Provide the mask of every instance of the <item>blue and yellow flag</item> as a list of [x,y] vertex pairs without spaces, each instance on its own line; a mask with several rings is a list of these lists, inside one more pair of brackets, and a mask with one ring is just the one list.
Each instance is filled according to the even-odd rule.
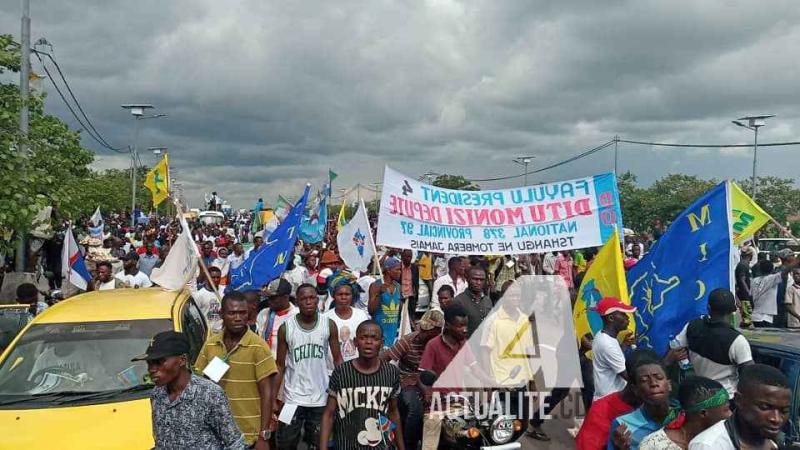
[[687,322],[707,313],[708,294],[718,288],[731,289],[731,252],[732,246],[730,214],[731,210],[727,182],[723,182],[705,194],[679,215],[655,245],[627,274],[631,302],[637,309],[635,315],[640,344],[651,348],[660,354],[665,354],[668,349],[669,336],[678,334]]
[[152,192],[153,205],[157,206],[163,201],[169,197],[169,173],[168,156],[166,153],[163,158],[147,175],[144,184]]
[[265,285],[281,276],[287,266],[299,234],[299,225],[305,209],[310,187],[306,187],[304,194],[287,216],[258,249],[250,252],[249,257],[238,267],[230,271],[231,281],[226,291],[238,291],[259,290]]
[[[576,336],[579,341],[587,333],[594,335],[603,329],[602,319],[594,309],[602,297],[616,297],[626,304],[630,304],[626,281],[620,242],[618,234],[615,230],[610,238],[597,254],[587,270],[577,294],[577,299],[575,303],[573,316]],[[636,327],[632,319],[629,329],[633,331]]]

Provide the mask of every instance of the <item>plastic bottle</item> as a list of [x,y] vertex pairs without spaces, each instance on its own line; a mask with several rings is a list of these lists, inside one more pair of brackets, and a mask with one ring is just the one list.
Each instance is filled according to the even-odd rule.
[[[693,368],[691,363],[688,358],[684,358],[679,361],[679,366],[682,371],[687,371]],[[675,337],[674,335],[670,335],[669,345],[671,349],[676,349],[682,347]]]

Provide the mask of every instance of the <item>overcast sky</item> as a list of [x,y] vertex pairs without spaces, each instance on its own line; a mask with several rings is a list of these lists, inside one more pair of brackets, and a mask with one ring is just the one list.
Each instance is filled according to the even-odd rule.
[[[100,132],[115,146],[133,143],[133,120],[120,103],[153,103],[167,118],[142,122],[140,147],[169,146],[175,175],[196,207],[205,192],[215,190],[238,207],[251,207],[258,196],[271,203],[279,193],[295,198],[307,180],[318,185],[330,167],[340,175],[333,189],[380,181],[385,163],[413,177],[431,171],[484,179],[523,172],[511,159],[520,155],[536,155],[530,170],[559,161],[610,140],[615,134],[627,139],[684,143],[752,143],[752,133],[729,122],[747,114],[777,114],[760,133],[760,142],[799,141],[800,13],[797,1],[620,1],[447,0],[389,1],[51,1],[31,0],[32,39],[47,38],[76,95]],[[750,176],[752,149],[657,149],[620,143],[620,171],[634,171],[645,185],[671,172],[735,178]],[[584,176],[613,170],[613,147],[576,162],[528,178],[531,183]],[[760,173],[796,178],[800,147],[785,147],[760,150]],[[0,3],[0,31],[19,37],[21,0]],[[102,150],[86,135],[83,144],[97,152],[96,167],[128,167],[128,158]],[[46,84],[48,111],[77,126],[55,92]],[[480,184],[488,189],[523,184],[521,178]],[[152,164],[156,158],[142,151],[142,161]]]

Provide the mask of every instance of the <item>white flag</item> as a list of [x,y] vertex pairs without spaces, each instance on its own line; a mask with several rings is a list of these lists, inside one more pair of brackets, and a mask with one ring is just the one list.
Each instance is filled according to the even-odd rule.
[[97,227],[103,225],[103,218],[101,214],[99,206],[98,206],[93,214],[90,219],[94,226]]
[[338,233],[337,240],[340,257],[351,270],[365,272],[370,262],[376,253],[375,247],[367,213],[363,200],[361,200],[359,207],[354,216]]
[[181,215],[178,215],[182,227],[182,231],[171,248],[161,267],[153,269],[150,277],[151,281],[166,289],[175,290],[179,290],[185,287],[188,282],[194,277],[198,266],[199,253],[189,231],[189,227]]

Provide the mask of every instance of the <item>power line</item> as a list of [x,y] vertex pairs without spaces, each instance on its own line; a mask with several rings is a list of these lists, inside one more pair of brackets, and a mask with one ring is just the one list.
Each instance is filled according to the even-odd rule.
[[[638,141],[618,139],[617,142],[641,145],[692,148],[734,148],[738,147],[745,148],[752,148],[754,144],[679,144],[663,143]],[[778,142],[776,143],[759,143],[757,147],[768,146],[779,146],[800,145],[800,142]]]
[[[34,52],[42,64],[42,66],[50,81],[60,97],[76,120],[87,133],[91,137],[104,148],[111,150],[118,153],[127,153],[131,150],[124,151],[125,147],[117,148],[109,145],[98,133],[97,136],[92,131],[94,127],[88,119],[84,116],[89,124],[88,127],[81,119],[56,83],[54,79],[41,58],[38,54],[40,52]],[[83,111],[76,99],[76,103],[81,110],[82,113]],[[69,89],[68,84],[67,87]]]
[[[605,143],[562,161],[550,165],[527,173],[530,174],[539,173],[577,160],[598,152],[614,144],[614,139]],[[501,177],[482,179],[466,179],[470,182],[479,182],[496,181],[512,179],[523,177],[525,176],[524,172],[523,174]]]
[[[41,60],[38,54],[39,53],[43,54],[48,57],[56,68],[73,101],[89,126],[101,141],[105,144],[107,148],[117,151],[126,149],[126,147],[114,147],[105,140],[89,119],[75,95],[66,79],[64,74],[55,58],[50,53],[44,52],[37,52],[37,56]],[[44,65],[43,60],[42,63]]]

